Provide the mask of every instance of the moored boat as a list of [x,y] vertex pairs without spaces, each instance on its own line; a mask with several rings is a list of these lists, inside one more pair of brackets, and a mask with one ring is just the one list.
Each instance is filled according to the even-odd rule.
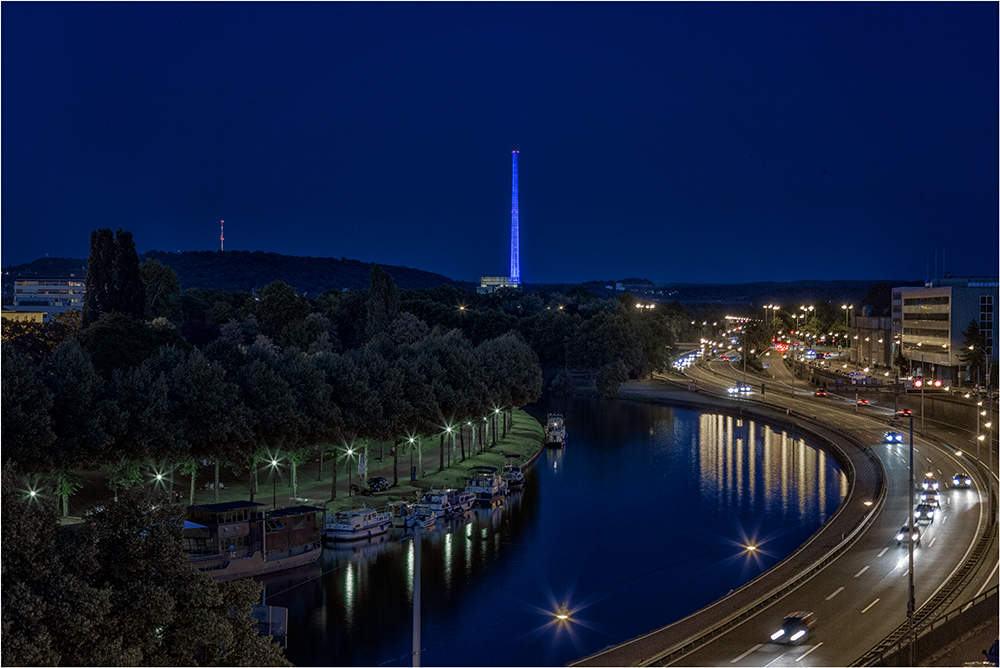
[[385,533],[392,523],[389,513],[363,507],[359,509],[344,510],[327,517],[323,534],[325,538],[337,541],[365,538]]
[[548,415],[548,418],[545,433],[545,444],[550,447],[562,447],[565,443],[567,436],[563,416],[560,414],[553,413]]
[[262,504],[249,501],[233,501],[189,506],[183,532],[188,563],[218,580],[230,580],[272,573],[314,563],[320,553],[319,529],[317,519],[323,508],[301,505],[265,511]]
[[524,483],[524,475],[519,465],[513,462],[508,462],[503,467],[501,475],[510,490],[522,489]]
[[425,504],[404,502],[406,501],[391,501],[387,507],[387,511],[390,516],[393,527],[405,529],[422,528],[428,528],[434,525],[439,516],[435,511]]
[[495,467],[483,466],[470,467],[470,477],[465,491],[475,495],[476,504],[490,504],[506,495],[508,488],[501,475]]

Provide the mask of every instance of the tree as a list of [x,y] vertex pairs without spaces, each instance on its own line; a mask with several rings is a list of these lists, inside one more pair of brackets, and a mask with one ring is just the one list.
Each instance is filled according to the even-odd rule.
[[149,259],[139,266],[139,270],[144,290],[146,308],[144,317],[150,320],[160,316],[165,317],[174,322],[180,322],[182,315],[180,299],[180,286],[175,272],[170,268],[154,259]]
[[963,334],[964,338],[963,350],[959,354],[960,363],[968,367],[970,379],[980,378],[980,382],[986,383],[987,367],[988,358],[984,339],[977,322],[972,320]]
[[98,319],[102,313],[115,310],[116,300],[113,284],[113,267],[115,250],[113,232],[109,229],[100,229],[92,232],[90,239],[90,254],[88,259],[87,274],[85,281],[87,288],[84,301],[83,314],[83,328],[87,327]]
[[617,397],[621,384],[627,380],[628,376],[627,370],[624,363],[620,361],[612,361],[605,365],[599,369],[596,380],[596,386],[599,394],[604,397],[611,398]]
[[52,429],[50,415],[53,404],[53,392],[44,384],[40,371],[32,365],[28,357],[15,351],[7,340],[0,344],[2,351],[2,418],[0,422],[0,438],[3,444],[0,454],[3,462],[14,461],[28,470],[41,471],[53,465],[51,446],[57,437]]
[[388,328],[399,316],[399,296],[391,277],[378,264],[372,264],[370,272],[370,286],[367,303],[367,334],[370,339],[387,332]]
[[145,288],[139,270],[138,259],[131,233],[120,229],[114,236],[110,229],[100,229],[91,233],[91,248],[86,281],[87,289],[84,301],[83,324],[85,329],[98,320],[103,313],[121,313],[128,316],[141,319],[145,316]]
[[260,586],[250,581],[219,583],[188,565],[182,546],[181,520],[164,498],[139,488],[124,492],[119,503],[91,515],[88,522],[71,528],[57,526],[54,506],[49,497],[21,498],[22,485],[12,467],[4,466],[2,487],[3,559],[4,586],[2,662],[7,665],[287,665],[279,647],[258,634],[249,614],[260,595]]

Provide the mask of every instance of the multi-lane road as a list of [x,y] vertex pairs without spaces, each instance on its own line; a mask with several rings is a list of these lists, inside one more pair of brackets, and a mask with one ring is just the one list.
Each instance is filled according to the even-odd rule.
[[[911,486],[909,464],[909,419],[890,426],[863,418],[864,413],[892,418],[893,409],[875,405],[858,407],[853,397],[816,397],[803,380],[795,381],[794,394],[792,376],[778,356],[769,369],[775,377],[766,381],[768,401],[849,432],[871,448],[885,468],[887,491],[883,508],[871,521],[868,529],[844,554],[794,591],[693,651],[671,661],[670,665],[796,666],[805,665],[849,665],[907,620],[909,561],[906,543],[897,544],[896,536],[912,511],[922,476],[930,470],[941,483],[940,509],[932,523],[923,527],[913,560],[914,599],[918,610],[940,590],[964,564],[985,531],[988,520],[988,503],[983,482],[965,457],[955,454],[964,444],[943,439],[931,431],[914,439],[914,468],[917,486]],[[772,643],[770,637],[786,614],[800,609],[816,612],[818,623],[802,645],[790,646]],[[743,380],[742,370],[727,363],[703,363],[685,372],[702,387],[721,391]],[[969,580],[952,607],[972,598],[998,582],[995,543],[988,559]],[[970,489],[951,488],[952,475],[957,472],[968,472],[976,481]],[[904,443],[885,444],[884,435],[888,429],[904,433]],[[752,381],[752,398],[760,399],[760,379]]]

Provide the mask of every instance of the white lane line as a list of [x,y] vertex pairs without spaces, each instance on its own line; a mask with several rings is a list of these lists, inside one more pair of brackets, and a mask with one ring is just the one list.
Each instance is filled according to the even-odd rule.
[[822,642],[821,642],[811,648],[806,652],[794,660],[797,662],[803,659],[823,644]]
[[928,547],[932,547],[934,543],[936,540],[936,536],[933,538],[932,538]]
[[877,559],[878,558],[882,557],[889,548],[887,547],[886,547],[877,555]]
[[863,573],[869,569],[869,566],[866,566],[858,572],[854,577],[856,578],[863,574]]
[[764,645],[762,644],[757,644],[757,645],[748,650],[731,661],[731,663],[736,663],[758,649]]
[[880,598],[876,598],[874,601],[861,611],[863,613],[862,614],[866,612],[880,600]]
[[827,601],[831,600],[842,591],[845,589],[842,585],[840,588],[839,588],[826,598]]
[[942,524],[946,522],[947,520],[947,516],[942,516],[941,521]]

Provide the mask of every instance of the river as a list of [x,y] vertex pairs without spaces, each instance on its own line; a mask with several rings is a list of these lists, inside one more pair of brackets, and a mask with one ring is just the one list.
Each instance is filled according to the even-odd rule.
[[[834,460],[809,442],[758,421],[665,406],[573,398],[526,409],[544,424],[547,411],[560,411],[565,415],[569,438],[565,449],[545,451],[526,474],[525,489],[496,508],[479,509],[424,536],[421,545],[421,664],[427,666],[488,666],[559,665],[670,623],[722,597],[790,554],[834,513],[846,493],[847,479]],[[289,607],[289,635],[286,656],[297,665],[411,665],[414,552],[412,538],[392,532],[376,542],[326,550],[315,566],[265,578],[268,604]],[[560,608],[570,613],[566,621],[553,616]]]

